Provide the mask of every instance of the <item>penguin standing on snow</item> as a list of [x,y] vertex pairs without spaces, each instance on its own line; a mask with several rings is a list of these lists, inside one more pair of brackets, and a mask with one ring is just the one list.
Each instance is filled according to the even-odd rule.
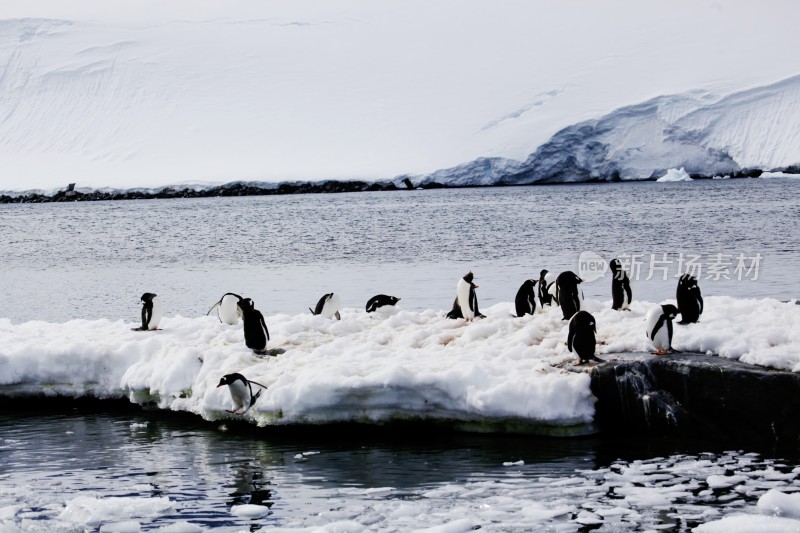
[[163,307],[162,302],[158,299],[156,294],[152,293],[145,293],[140,297],[143,304],[141,314],[142,326],[133,330],[143,331],[156,330],[162,317]]
[[570,352],[575,352],[579,358],[578,365],[594,361],[599,362],[603,362],[603,360],[595,356],[596,342],[596,322],[593,316],[586,311],[581,310],[574,314],[570,320],[569,325],[567,346]]
[[244,299],[240,296],[233,293],[225,293],[217,303],[207,312],[207,317],[214,309],[218,309],[218,315],[220,322],[231,325],[235,325],[242,316],[242,313],[237,304]]
[[[238,373],[223,375],[217,387],[218,388],[224,385],[228,386],[231,397],[234,403],[234,410],[225,410],[235,414],[241,415],[245,414],[255,403],[263,390],[268,388],[266,386],[247,379],[242,375]],[[263,388],[254,395],[252,389],[252,385],[256,385]]]
[[646,333],[648,337],[653,343],[655,350],[654,355],[664,355],[672,350],[673,326],[672,321],[679,313],[678,309],[673,305],[667,304],[656,306],[650,309],[646,316]]
[[538,280],[528,279],[520,287],[515,298],[515,308],[517,317],[521,317],[527,314],[534,314],[536,307],[536,290],[535,286]]
[[696,323],[703,311],[704,305],[702,296],[696,278],[688,274],[683,274],[679,279],[676,293],[677,305],[682,318],[679,324],[683,325],[691,323]]
[[243,320],[243,327],[246,346],[251,349],[258,355],[266,355],[267,342],[270,337],[264,318],[261,312],[255,309],[253,300],[246,298],[239,301],[237,305],[241,313]]
[[401,298],[390,296],[383,294],[378,294],[369,299],[366,305],[366,312],[369,313],[373,312],[379,308],[385,306],[394,306]]
[[582,292],[578,286],[583,280],[571,271],[565,271],[558,275],[555,284],[556,289],[555,294],[556,300],[561,307],[563,316],[563,320],[570,320],[574,314],[581,310],[583,297]]
[[475,317],[482,318],[486,317],[479,312],[477,296],[475,289],[479,287],[473,282],[474,276],[471,271],[460,279],[457,285],[457,294],[452,309],[446,316],[453,319],[464,318],[467,322],[472,321]]
[[632,293],[630,285],[630,280],[618,259],[613,259],[610,263],[610,267],[613,274],[612,281],[612,309],[617,310],[629,310],[629,306],[632,300]]
[[551,305],[553,296],[549,291],[550,285],[555,282],[555,275],[549,274],[549,270],[543,269],[540,273],[538,293],[540,304],[543,308],[546,305]]
[[337,320],[341,320],[341,316],[339,312],[340,304],[340,297],[334,293],[329,293],[324,295],[323,295],[317,303],[315,309],[308,308],[313,315],[319,315],[325,318],[332,318],[335,316]]

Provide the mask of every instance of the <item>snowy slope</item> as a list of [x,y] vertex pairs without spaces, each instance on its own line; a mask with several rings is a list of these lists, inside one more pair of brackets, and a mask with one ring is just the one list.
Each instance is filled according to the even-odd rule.
[[800,75],[776,83],[718,98],[708,92],[659,97],[644,103],[619,109],[599,119],[586,121],[561,130],[539,148],[523,163],[503,159],[481,160],[413,179],[420,183],[488,184],[499,183],[517,184],[584,181],[589,180],[643,180],[662,176],[670,169],[685,168],[688,173],[708,176],[729,174],[744,169],[775,169],[800,164]]
[[[776,0],[757,4],[747,1],[643,3],[632,0],[555,2],[515,0],[503,3],[411,0],[317,2],[313,0],[145,3],[31,0],[0,5],[0,190],[50,189],[74,181],[80,186],[124,188],[151,187],[186,182],[274,181],[337,178],[390,179],[401,174],[422,175],[486,157],[523,161],[562,129],[611,116],[627,129],[631,125],[613,112],[634,105],[653,109],[642,128],[650,135],[681,100],[706,109],[701,117],[684,110],[664,122],[699,134],[701,150],[686,157],[702,163],[706,146],[721,149],[739,165],[782,166],[796,146],[795,112],[765,131],[759,106],[744,99],[724,100],[725,96],[798,75],[795,57],[800,38],[794,27],[800,5]],[[600,140],[622,142],[610,161],[637,172],[662,155],[651,152],[641,165],[623,152],[633,145],[609,132]],[[792,104],[791,86],[781,91],[785,109]],[[550,156],[544,163],[560,164]]]
[[[572,435],[593,432],[594,401],[588,373],[568,371],[575,359],[565,345],[567,327],[558,308],[522,318],[511,317],[511,303],[501,303],[484,310],[488,317],[471,323],[443,318],[444,311],[415,312],[386,307],[373,314],[345,308],[341,322],[316,316],[275,314],[266,317],[272,337],[268,347],[286,350],[275,357],[258,358],[244,345],[241,325],[226,326],[212,317],[165,317],[158,332],[130,331],[136,324],[105,320],[76,320],[64,323],[29,322],[13,326],[8,319],[0,319],[0,395],[60,394],[69,396],[122,397],[168,409],[192,412],[210,420],[235,417],[224,410],[234,408],[227,389],[215,387],[223,375],[234,371],[269,387],[244,417],[254,424],[310,424],[340,421],[375,423],[397,420],[428,420],[480,431],[522,431],[554,435]],[[709,296],[701,322],[675,328],[675,349],[709,352],[750,363],[800,372],[800,306],[768,299],[753,300]],[[634,302],[630,312],[612,311],[608,302],[588,300],[585,307],[597,318],[600,357],[611,359],[639,359],[653,348],[644,331],[644,316],[654,303]]]

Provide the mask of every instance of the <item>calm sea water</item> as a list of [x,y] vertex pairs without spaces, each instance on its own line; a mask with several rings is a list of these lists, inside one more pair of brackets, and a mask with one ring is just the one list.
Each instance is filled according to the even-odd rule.
[[[129,531],[132,520],[144,531],[179,525],[174,531],[189,531],[187,524],[217,531],[268,531],[276,527],[312,531],[410,531],[451,523],[450,531],[465,531],[451,525],[467,517],[486,531],[592,531],[591,515],[604,517],[603,531],[687,531],[709,519],[742,512],[756,513],[755,503],[769,488],[800,491],[800,475],[789,461],[766,454],[729,451],[707,443],[653,440],[551,439],[406,431],[393,433],[356,431],[351,427],[330,428],[302,435],[204,423],[192,418],[155,412],[108,411],[95,406],[0,412],[0,531]],[[264,516],[237,517],[236,507],[249,504],[263,506]],[[734,475],[741,477],[733,486],[709,486],[711,476]],[[149,504],[168,497],[170,506],[153,510]],[[341,523],[327,530],[313,528]]]
[[[543,269],[580,271],[580,254],[591,251],[607,259],[627,255],[634,280],[634,298],[656,302],[673,297],[682,256],[702,268],[699,278],[704,294],[788,299],[800,297],[800,233],[795,229],[800,215],[800,180],[711,180],[688,183],[633,183],[261,197],[160,200],[0,206],[0,256],[2,260],[0,315],[17,322],[35,319],[54,321],[104,318],[138,320],[140,294],[155,291],[164,302],[166,315],[198,316],[204,314],[225,291],[251,297],[263,313],[305,313],[323,293],[339,292],[344,306],[360,308],[377,292],[400,296],[406,309],[450,309],[458,278],[471,269],[475,274],[482,309],[501,301],[512,301],[520,284]],[[609,278],[582,284],[587,298],[610,299]]]
[[[799,180],[737,180],[668,184],[642,183],[239,198],[0,206],[0,316],[17,323],[34,319],[62,322],[73,318],[138,320],[140,293],[154,291],[165,301],[167,315],[199,316],[226,291],[252,297],[263,313],[303,313],[325,292],[339,292],[346,307],[361,307],[373,293],[395,294],[407,309],[447,309],[452,303],[457,279],[469,270],[475,272],[481,307],[512,299],[522,281],[543,269],[578,271],[581,252],[593,251],[608,259],[619,254],[639,254],[642,271],[634,284],[635,298],[657,301],[673,297],[680,253],[701,255],[703,293],[787,299],[800,297]],[[603,517],[602,531],[690,530],[694,525],[735,512],[754,512],[755,501],[770,488],[799,491],[797,459],[722,449],[710,444],[668,441],[626,442],[604,439],[547,440],[521,437],[430,434],[416,430],[390,434],[351,433],[351,428],[322,428],[306,434],[271,433],[149,412],[27,411],[18,406],[0,416],[0,529],[33,531],[94,530],[127,519],[137,520],[145,531],[188,523],[233,531],[281,526],[307,528],[348,520],[374,531],[407,531],[473,517],[489,531],[590,531],[593,517]],[[731,257],[726,279],[705,279],[716,253]],[[583,284],[588,298],[610,299],[608,278]],[[232,511],[240,504],[263,504],[270,512],[259,518],[239,517]],[[736,256],[759,259],[756,271],[736,280]],[[708,478],[736,474],[744,480],[731,487],[710,487]],[[148,513],[145,502],[168,496],[171,508]],[[104,507],[104,500],[130,497],[133,511],[120,504]],[[667,266],[667,280],[649,268]]]

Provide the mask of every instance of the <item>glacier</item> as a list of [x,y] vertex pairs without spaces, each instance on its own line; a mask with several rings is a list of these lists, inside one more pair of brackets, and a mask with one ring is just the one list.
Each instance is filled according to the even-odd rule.
[[688,174],[708,177],[741,173],[747,170],[782,170],[793,167],[795,175],[800,169],[800,75],[779,82],[718,98],[706,92],[659,97],[641,104],[624,107],[598,119],[586,121],[564,128],[542,145],[524,161],[486,158],[426,175],[409,177],[417,184],[438,183],[457,185],[509,185],[593,181],[647,180],[659,178],[672,169],[684,168]]
[[735,174],[737,169],[790,170],[797,161],[796,57],[800,39],[792,24],[800,8],[791,2],[769,2],[767,7],[744,2],[647,4],[626,0],[599,3],[582,0],[566,5],[542,1],[492,4],[446,0],[434,6],[419,0],[373,3],[359,0],[325,3],[309,1],[258,3],[236,0],[219,5],[181,0],[164,5],[150,1],[148,9],[119,3],[100,9],[86,0],[68,3],[36,0],[0,5],[0,188],[7,191],[50,190],[75,182],[79,188],[123,190],[185,184],[264,183],[330,180],[384,181],[406,176],[452,185],[556,182],[592,179],[647,179],[682,166],[691,174]]

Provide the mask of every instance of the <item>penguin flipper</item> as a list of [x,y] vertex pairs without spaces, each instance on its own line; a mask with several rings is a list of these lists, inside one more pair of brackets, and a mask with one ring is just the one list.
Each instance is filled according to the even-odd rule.
[[664,315],[661,315],[658,320],[652,331],[650,333],[650,338],[653,342],[657,333],[663,325],[666,319]]
[[316,315],[316,314],[310,307],[308,308],[312,315]]
[[215,309],[221,305],[222,300],[220,300],[220,301],[214,304],[209,310],[206,315],[207,316]]

